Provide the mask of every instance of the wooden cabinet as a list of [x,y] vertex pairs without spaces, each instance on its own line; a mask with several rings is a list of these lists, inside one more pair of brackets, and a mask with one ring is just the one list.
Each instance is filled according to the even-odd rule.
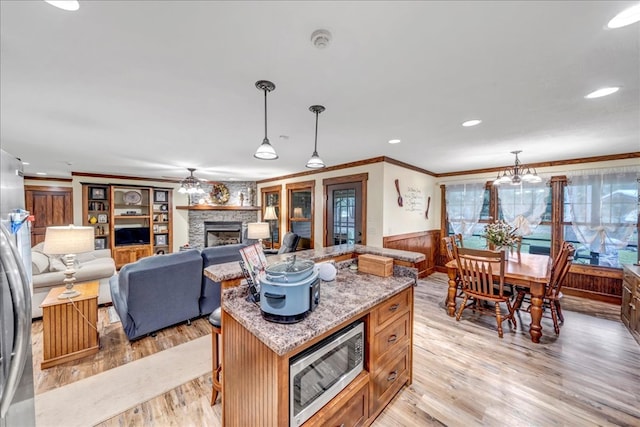
[[173,247],[172,234],[172,189],[151,187],[108,184],[83,183],[83,224],[95,227],[96,248],[110,248],[117,268],[153,254],[170,253]]
[[110,238],[110,224],[111,220],[110,201],[110,189],[108,185],[88,184],[82,183],[83,207],[83,225],[94,227],[95,243],[95,249],[105,249],[110,248],[111,243]]
[[370,370],[372,377],[370,384],[369,415],[373,417],[377,416],[402,386],[410,380],[411,363],[412,355],[411,348],[412,326],[412,298],[411,289],[407,289],[377,306],[370,314],[370,364]]
[[630,330],[635,339],[640,343],[640,266],[630,265],[623,265],[623,272],[622,302],[621,309],[621,320]]
[[363,372],[336,398],[330,402],[304,424],[304,427],[345,426],[359,426],[364,425],[368,417],[368,409],[369,393],[368,389],[369,379],[369,373]]
[[137,261],[138,259],[152,255],[151,248],[149,245],[124,245],[122,246],[115,246],[112,251],[112,256],[116,265],[118,269],[124,265],[133,262]]

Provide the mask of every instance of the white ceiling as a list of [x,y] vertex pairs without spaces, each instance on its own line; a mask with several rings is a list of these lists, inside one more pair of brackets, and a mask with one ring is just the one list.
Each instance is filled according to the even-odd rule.
[[[523,163],[550,161],[640,151],[640,23],[612,31],[604,28],[611,17],[638,1],[571,1],[341,2],[82,1],[78,12],[66,12],[41,1],[0,1],[1,26],[0,117],[2,148],[31,163],[24,168],[29,175],[42,171],[56,177],[69,177],[72,171],[155,177],[185,177],[187,167],[197,167],[196,176],[213,180],[262,179],[306,170],[304,166],[313,150],[315,116],[307,108],[316,103],[327,107],[319,118],[318,152],[329,166],[383,155],[438,173],[508,165],[513,163],[512,150],[520,149]],[[264,94],[253,86],[260,79],[272,80],[277,87],[268,97],[268,136],[281,158],[264,162],[251,157],[264,137]],[[334,35],[329,47],[321,51],[310,43],[311,32],[322,27]],[[618,94],[588,101],[583,95],[603,86],[622,86]],[[473,117],[484,120],[480,126],[464,129],[460,123]],[[387,144],[390,138],[401,138],[400,145]]]

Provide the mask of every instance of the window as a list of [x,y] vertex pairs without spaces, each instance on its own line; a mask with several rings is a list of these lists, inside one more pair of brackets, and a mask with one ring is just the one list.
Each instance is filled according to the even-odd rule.
[[619,173],[597,173],[574,176],[570,177],[564,197],[563,205],[563,220],[564,239],[573,242],[576,247],[576,263],[613,267],[619,267],[625,263],[633,263],[637,261],[638,237],[637,225],[638,211],[638,172],[623,172]]

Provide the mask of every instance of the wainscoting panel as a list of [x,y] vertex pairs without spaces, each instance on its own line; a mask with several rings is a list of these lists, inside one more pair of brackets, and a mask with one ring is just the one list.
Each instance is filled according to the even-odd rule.
[[425,261],[418,263],[417,266],[420,278],[425,277],[435,272],[436,262],[436,258],[439,252],[439,243],[440,230],[426,230],[428,231],[417,232],[383,237],[383,247],[386,248],[404,250],[422,253],[426,257]]

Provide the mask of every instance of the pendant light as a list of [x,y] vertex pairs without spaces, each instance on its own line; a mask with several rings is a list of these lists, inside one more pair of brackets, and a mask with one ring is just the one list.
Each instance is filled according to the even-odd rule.
[[259,159],[266,160],[273,160],[278,159],[278,155],[273,147],[270,143],[267,136],[267,93],[275,89],[275,84],[269,81],[263,80],[255,82],[255,86],[260,90],[264,91],[264,99],[265,125],[264,123],[265,131],[265,135],[262,143],[255,152],[254,157]]
[[313,153],[311,157],[308,161],[306,165],[307,168],[317,169],[326,167],[325,163],[322,160],[319,156],[317,152],[317,146],[318,124],[318,115],[325,110],[325,107],[321,105],[314,105],[308,108],[311,112],[315,113],[316,118],[315,131],[315,136],[314,149]]

